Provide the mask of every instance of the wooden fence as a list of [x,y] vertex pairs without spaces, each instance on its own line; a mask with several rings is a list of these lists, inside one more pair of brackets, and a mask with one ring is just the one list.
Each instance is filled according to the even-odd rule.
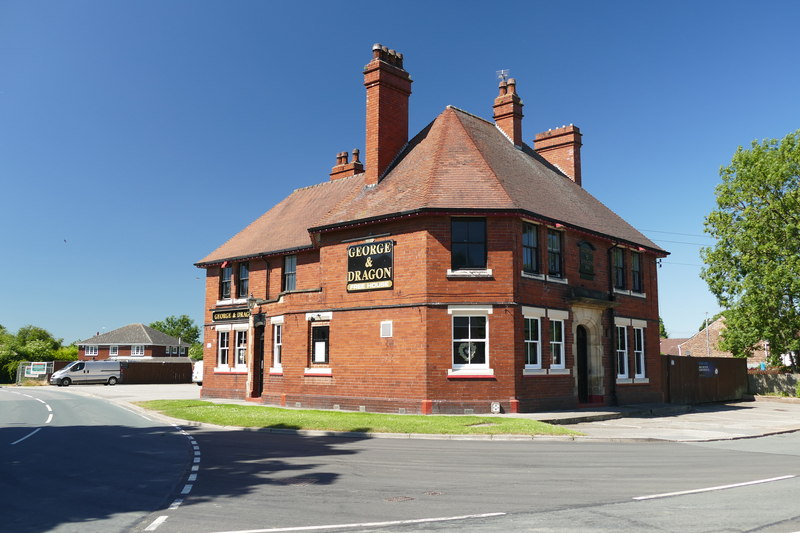
[[664,369],[665,396],[668,402],[676,404],[692,404],[740,400],[746,397],[748,393],[748,378],[746,365],[747,361],[741,358],[710,357],[665,356],[667,360]]

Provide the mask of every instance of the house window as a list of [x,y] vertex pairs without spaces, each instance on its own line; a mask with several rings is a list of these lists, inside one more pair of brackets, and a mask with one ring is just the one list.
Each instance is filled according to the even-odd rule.
[[283,291],[291,291],[296,289],[296,270],[297,260],[296,255],[288,255],[284,257],[283,282]]
[[634,378],[644,378],[645,376],[644,343],[644,328],[635,327],[633,330],[634,334]]
[[540,274],[539,255],[538,232],[538,226],[528,223],[523,223],[523,233],[522,237],[523,253],[523,272],[531,274]]
[[590,243],[586,241],[583,241],[578,245],[579,249],[579,273],[581,278],[584,279],[593,280],[595,275],[594,266],[594,253],[595,247]]
[[451,222],[451,270],[468,269],[485,269],[487,265],[486,222],[485,218],[454,218]]
[[239,263],[238,268],[237,291],[237,298],[247,298],[249,293],[249,263],[243,262],[245,263]]
[[242,330],[238,330],[234,332],[235,334],[235,367],[246,367],[247,338],[247,331]]
[[488,368],[487,346],[488,336],[488,329],[487,316],[457,316],[453,315],[452,322],[453,368],[463,368],[467,367]]
[[85,355],[89,357],[93,357],[98,355],[98,346],[96,345],[87,345],[85,348]]
[[230,332],[226,331],[219,331],[218,334],[218,347],[217,366],[219,368],[228,366],[229,346],[230,336]]
[[617,367],[617,378],[623,379],[628,377],[628,367],[627,326],[616,326],[616,345]]
[[231,299],[231,290],[232,266],[222,266],[220,272],[220,299]]
[[565,355],[564,351],[565,347],[564,330],[564,320],[558,320],[550,319],[550,337],[551,359],[551,368],[561,369],[565,369]]
[[541,354],[540,331],[540,318],[532,318],[524,317],[524,328],[525,350],[526,357],[525,364],[526,368],[537,369],[541,369]]
[[140,357],[145,355],[145,350],[143,345],[133,345],[131,348],[131,355],[135,357]]
[[273,362],[272,366],[277,369],[282,367],[282,324],[273,324]]
[[547,235],[548,259],[548,276],[555,278],[562,278],[563,274],[562,233],[555,230],[548,230]]
[[644,291],[643,287],[642,266],[642,257],[640,253],[632,253],[631,258],[632,287],[632,292],[643,293]]
[[625,275],[624,252],[621,248],[614,248],[612,251],[612,263],[613,285],[615,289],[625,289]]
[[311,330],[311,359],[312,363],[318,363],[325,364],[329,362],[329,325],[312,325]]
[[119,352],[119,347],[115,345],[113,345],[109,347],[109,356],[112,357],[117,357]]

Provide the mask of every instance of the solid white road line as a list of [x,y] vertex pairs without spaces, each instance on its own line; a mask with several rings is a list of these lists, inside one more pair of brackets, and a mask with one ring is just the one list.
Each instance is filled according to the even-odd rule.
[[795,475],[787,475],[778,477],[726,485],[690,490],[644,496],[635,497],[632,499],[638,501],[669,497],[715,491],[741,487],[772,482],[777,481],[784,480],[796,477]]
[[162,524],[167,520],[168,516],[160,516],[154,520],[144,531],[154,531]]
[[27,435],[11,443],[11,445],[15,445],[23,441],[32,436],[41,430],[43,428],[37,428],[37,429],[33,431]]
[[500,512],[496,513],[490,513],[449,517],[406,520],[379,522],[375,522],[310,526],[247,530],[220,532],[221,533],[272,533],[302,531],[312,531],[338,529],[361,527],[382,527],[403,525],[464,520],[468,519],[497,517],[506,515],[506,513]]

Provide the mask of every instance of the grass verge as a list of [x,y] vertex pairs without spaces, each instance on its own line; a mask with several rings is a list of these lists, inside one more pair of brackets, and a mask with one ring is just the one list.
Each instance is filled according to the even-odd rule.
[[282,409],[273,407],[230,404],[220,404],[198,400],[157,400],[136,403],[141,407],[159,412],[170,417],[218,425],[263,428],[300,429],[348,432],[405,433],[461,435],[581,435],[576,431],[534,420],[515,418],[480,416],[392,415],[372,413]]

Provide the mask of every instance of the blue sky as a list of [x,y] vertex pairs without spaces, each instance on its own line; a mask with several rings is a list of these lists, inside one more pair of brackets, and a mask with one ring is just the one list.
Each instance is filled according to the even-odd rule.
[[671,253],[659,270],[660,311],[671,337],[690,336],[718,307],[700,277],[699,246],[712,243],[703,233],[703,219],[713,208],[720,166],[728,164],[737,146],[766,138],[780,138],[800,127],[797,27],[800,1],[563,2],[366,2],[81,1],[0,0],[0,237],[0,324],[13,331],[27,324],[37,324],[69,343],[128,324],[187,314],[202,324],[205,273],[192,265],[295,189],[326,180],[337,152],[364,147],[364,97],[362,70],[376,41],[403,53],[413,81],[409,130],[412,136],[450,104],[490,119],[498,69],[510,69],[525,104],[523,134],[528,143],[539,132],[573,122],[582,129],[583,187]]

